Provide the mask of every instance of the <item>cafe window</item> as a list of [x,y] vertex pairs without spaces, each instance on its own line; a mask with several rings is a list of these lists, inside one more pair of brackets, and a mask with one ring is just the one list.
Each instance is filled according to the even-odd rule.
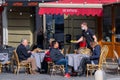
[[120,42],[120,6],[116,6],[118,7],[115,7],[115,30],[116,28],[115,33],[115,38],[116,42]]
[[111,13],[111,7],[107,6],[105,8],[104,6],[103,15],[103,26],[102,30],[103,36],[102,34],[103,38],[103,42],[111,42],[112,38],[112,34],[110,33],[112,33],[111,29],[112,31],[112,26]]

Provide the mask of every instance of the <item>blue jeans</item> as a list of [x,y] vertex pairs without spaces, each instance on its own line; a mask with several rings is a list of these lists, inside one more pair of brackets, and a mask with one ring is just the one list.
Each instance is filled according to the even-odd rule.
[[63,58],[64,59],[61,59],[55,63],[58,65],[64,65],[65,69],[65,73],[68,73],[68,60]]

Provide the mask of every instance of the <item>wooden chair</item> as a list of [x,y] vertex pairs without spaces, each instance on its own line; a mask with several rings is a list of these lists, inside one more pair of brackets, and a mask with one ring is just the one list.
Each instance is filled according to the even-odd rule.
[[105,65],[105,69],[108,70],[112,71],[113,73],[113,71],[118,72],[119,75],[120,65],[118,63],[119,58],[120,59],[117,52],[114,50],[113,51],[115,58],[111,60],[113,61],[106,62]]
[[11,64],[11,60],[9,61],[8,61],[4,64],[0,63],[0,74],[2,71],[4,67],[7,71],[9,67],[10,70],[11,66],[10,68]]
[[60,71],[63,75],[65,73],[64,66],[65,65],[56,65],[54,62],[50,61],[48,63],[48,73],[50,73],[50,75],[56,74],[58,72],[56,71]]
[[14,50],[13,53],[14,57],[14,61],[16,65],[16,69],[15,67],[14,72],[16,74],[18,74],[20,69],[23,68],[25,68],[26,71],[30,71],[28,73],[32,74],[31,73],[31,64],[30,63],[26,63],[25,61],[20,62],[18,58],[18,56],[16,52],[16,50]]
[[7,71],[9,66],[10,69],[10,65],[11,63],[12,62],[8,61],[4,64],[1,64],[0,62],[0,74],[2,72],[3,68],[6,68]]
[[0,62],[0,74],[2,71],[2,64]]
[[64,53],[69,54],[70,54],[71,48],[71,47],[70,45],[67,49],[66,47],[66,52]]
[[115,54],[116,60],[114,61],[115,63],[113,64],[117,64],[117,71],[119,75],[120,66],[119,62],[118,64],[120,57],[119,59],[118,53],[114,50],[113,49],[114,56]]
[[88,74],[89,70],[92,76],[92,71],[99,70],[97,69],[102,69],[102,66],[105,61],[106,63],[106,57],[108,53],[109,48],[107,47],[109,46],[105,45],[101,48],[101,55],[100,53],[99,63],[97,64],[87,64],[87,76],[88,78]]

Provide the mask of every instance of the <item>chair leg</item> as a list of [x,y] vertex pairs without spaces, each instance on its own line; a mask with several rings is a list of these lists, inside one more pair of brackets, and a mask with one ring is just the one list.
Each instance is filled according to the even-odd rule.
[[17,75],[19,73],[20,67],[17,67]]
[[92,76],[93,69],[91,72],[90,70],[90,75]]
[[64,76],[65,72],[62,68],[61,72]]
[[16,74],[17,70],[17,66],[14,70],[14,74]]
[[30,67],[29,69],[29,73],[32,74],[32,71]]
[[2,64],[0,64],[0,74],[2,71]]
[[87,71],[87,78],[88,76],[88,69]]

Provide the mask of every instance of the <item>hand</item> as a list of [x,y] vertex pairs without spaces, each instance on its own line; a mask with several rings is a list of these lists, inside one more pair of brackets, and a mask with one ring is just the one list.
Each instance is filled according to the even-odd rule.
[[28,53],[31,53],[31,51],[28,51]]
[[32,51],[29,53],[33,54],[36,52]]
[[35,52],[31,51],[29,51],[27,52],[33,54]]

